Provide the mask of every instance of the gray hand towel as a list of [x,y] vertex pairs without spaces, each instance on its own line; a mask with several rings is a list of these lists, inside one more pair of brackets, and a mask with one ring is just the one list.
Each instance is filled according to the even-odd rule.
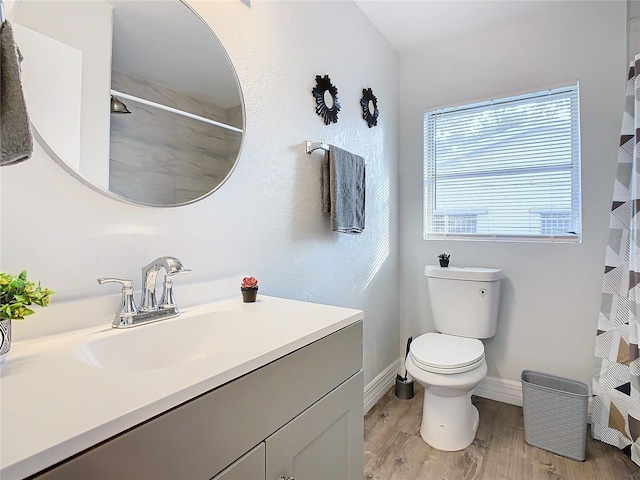
[[31,157],[33,150],[33,141],[21,81],[20,62],[22,58],[14,39],[13,33],[10,22],[6,20],[0,28],[0,166],[4,166],[19,163]]
[[322,193],[323,211],[331,213],[331,222],[332,230],[340,233],[361,234],[365,227],[365,160],[359,156],[331,145],[328,151],[325,155],[322,173]]

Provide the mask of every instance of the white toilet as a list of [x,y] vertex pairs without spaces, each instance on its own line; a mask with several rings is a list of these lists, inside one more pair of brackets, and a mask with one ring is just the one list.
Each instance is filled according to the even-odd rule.
[[406,363],[406,368],[410,376],[424,387],[423,415],[420,431],[422,438],[431,446],[439,450],[452,451],[464,449],[473,442],[479,424],[479,413],[471,401],[471,392],[487,374],[483,343],[479,339],[494,337],[496,330],[502,273],[501,269],[427,266],[424,271],[428,279],[428,287],[435,328],[439,333],[425,333],[412,341]]

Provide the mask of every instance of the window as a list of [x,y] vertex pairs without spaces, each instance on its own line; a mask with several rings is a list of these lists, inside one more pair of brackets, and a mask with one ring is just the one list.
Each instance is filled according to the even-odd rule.
[[436,211],[434,215],[434,231],[438,233],[477,233],[477,221],[478,213],[474,212],[468,212],[462,213],[450,212],[446,214],[440,213]]
[[550,241],[580,241],[581,218],[578,85],[535,93],[427,112],[424,117],[424,238],[511,239]]
[[540,233],[543,235],[560,235],[570,231],[571,229],[571,212],[539,212],[540,218]]

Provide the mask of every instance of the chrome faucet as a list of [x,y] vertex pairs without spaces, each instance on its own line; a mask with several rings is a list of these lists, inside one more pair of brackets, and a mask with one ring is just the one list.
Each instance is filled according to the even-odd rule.
[[167,281],[172,294],[172,283],[173,277],[179,274],[191,272],[184,268],[182,264],[177,258],[165,256],[158,258],[142,268],[142,291],[139,311],[144,312],[151,312],[159,310],[159,308],[167,308],[171,305],[162,305],[159,307],[156,301],[156,281],[158,273],[163,267],[166,271],[163,298],[166,296]]
[[[142,288],[140,308],[136,307],[133,297],[132,281],[109,277],[97,279],[99,284],[110,283],[120,283],[122,287],[122,297],[120,309],[116,314],[112,324],[113,328],[126,328],[163,319],[176,317],[181,313],[176,303],[173,291],[173,278],[177,275],[190,272],[190,269],[185,269],[182,264],[176,257],[160,257],[142,268]],[[156,281],[158,273],[163,267],[166,272],[164,277],[163,288],[160,305],[156,301]]]

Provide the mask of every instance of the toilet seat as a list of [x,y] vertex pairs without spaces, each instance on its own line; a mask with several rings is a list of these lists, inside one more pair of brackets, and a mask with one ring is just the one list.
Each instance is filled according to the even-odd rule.
[[425,333],[411,342],[409,354],[415,366],[424,371],[443,374],[454,374],[466,372],[475,369],[483,363],[485,357],[483,344],[480,340],[473,338],[460,337],[437,333]]

